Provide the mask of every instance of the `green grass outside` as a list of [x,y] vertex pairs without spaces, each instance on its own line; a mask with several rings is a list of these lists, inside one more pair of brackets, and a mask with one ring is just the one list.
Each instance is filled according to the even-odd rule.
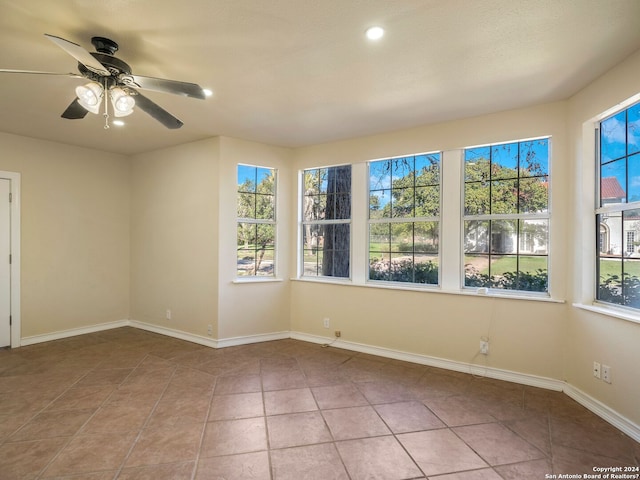
[[[517,272],[517,262],[515,256],[501,257],[492,256],[491,275],[501,275],[507,272]],[[535,273],[540,269],[546,271],[548,267],[547,264],[547,257],[543,257],[521,256],[519,260],[519,267],[521,272]],[[475,260],[482,257],[465,256],[465,264],[471,263]],[[488,268],[480,269],[480,273],[485,275],[489,274]]]
[[[600,278],[607,278],[613,275],[621,276],[622,266],[622,262],[617,259],[610,259],[604,258],[600,260]],[[640,277],[640,259],[636,260],[624,259],[624,269],[625,273],[633,277]]]

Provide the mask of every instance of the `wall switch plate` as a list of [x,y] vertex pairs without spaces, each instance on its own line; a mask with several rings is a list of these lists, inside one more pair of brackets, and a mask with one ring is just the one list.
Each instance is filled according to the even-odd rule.
[[598,362],[593,361],[593,373],[594,377],[600,379],[601,377],[601,364]]
[[611,376],[611,367],[607,365],[602,365],[602,380],[607,383],[612,383]]

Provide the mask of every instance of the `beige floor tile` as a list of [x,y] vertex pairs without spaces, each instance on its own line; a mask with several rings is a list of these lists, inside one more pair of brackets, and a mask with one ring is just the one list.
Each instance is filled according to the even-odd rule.
[[264,408],[262,395],[259,391],[254,393],[246,393],[227,395],[214,395],[211,403],[211,407],[209,415],[209,420],[220,420],[256,417],[264,415]]
[[318,409],[314,398],[309,387],[302,389],[282,390],[265,392],[264,396],[266,415],[273,415],[313,411]]
[[124,468],[118,476],[118,480],[191,480],[193,471],[195,466],[195,462],[189,462],[187,463],[182,463],[155,465],[129,468]]
[[79,435],[74,437],[45,471],[46,476],[58,476],[116,469],[120,467],[136,438],[136,433],[118,434],[88,435]]
[[209,422],[206,425],[204,437],[201,449],[201,457],[205,458],[214,456],[229,455],[259,451],[267,449],[266,429],[264,417],[255,418]]
[[274,480],[324,480],[328,479],[337,480],[350,480],[334,444],[330,443],[321,444],[271,451],[271,460],[273,468]]
[[443,429],[403,434],[396,436],[424,473],[429,476],[483,468],[489,466],[480,457],[459,438],[448,429]]
[[133,328],[126,327],[0,352],[0,479],[78,480],[151,479],[248,479],[379,479],[495,480],[497,474],[506,480],[538,480],[548,474],[587,472],[594,466],[623,466],[640,462],[640,445],[562,393],[338,349],[291,339],[214,349]]
[[67,410],[69,411],[51,412],[47,411],[39,414],[26,424],[18,431],[10,437],[10,441],[36,440],[47,438],[72,436],[80,429],[93,413],[93,410]]
[[383,435],[387,435],[391,433],[390,431],[372,407],[368,406],[361,407],[353,407],[341,409],[327,410],[322,412],[327,424],[328,425],[335,440],[343,440]]
[[477,453],[488,463],[493,466],[539,459],[545,456],[542,452],[520,437],[502,425],[497,423],[492,423],[454,428],[453,431],[460,437]]
[[35,479],[37,476],[63,447],[69,439],[60,437],[40,440],[36,440],[23,442],[5,443],[0,446],[0,478],[13,479]]
[[545,476],[552,473],[552,468],[550,460],[546,459],[543,459],[509,465],[499,466],[495,467],[496,470],[504,480],[537,480],[546,478]]
[[423,404],[419,402],[413,401],[379,405],[375,406],[376,410],[393,433],[406,433],[415,431],[436,429],[445,427],[445,424]]
[[214,394],[218,395],[240,393],[261,392],[261,379],[259,375],[230,375],[228,376],[222,376],[217,378]]
[[407,454],[394,437],[390,436],[380,437],[337,442],[336,446],[343,460],[349,474],[353,480],[371,480],[375,479],[386,480],[396,480],[420,477],[421,473],[415,463]]
[[332,440],[331,434],[327,428],[323,419],[319,412],[310,412],[308,413],[300,413],[267,417],[267,422],[270,448],[274,449],[306,445],[327,442]]
[[341,384],[316,387],[312,388],[313,395],[316,399],[318,404],[321,409],[329,409],[368,405],[368,402],[355,385],[350,383],[346,384]]
[[136,442],[135,446],[126,462],[126,467],[131,467],[167,463],[188,462],[196,460],[204,424],[187,424],[167,427],[145,429]]
[[268,453],[265,451],[201,459],[199,462],[195,480],[271,480]]

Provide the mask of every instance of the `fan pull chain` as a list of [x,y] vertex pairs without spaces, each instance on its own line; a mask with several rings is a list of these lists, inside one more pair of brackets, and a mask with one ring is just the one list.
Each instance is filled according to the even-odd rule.
[[103,115],[105,119],[105,124],[104,129],[106,130],[110,128],[109,124],[108,103],[109,103],[107,97],[109,94],[107,88],[107,80],[105,76],[104,83],[104,93],[103,97],[104,105],[104,113]]

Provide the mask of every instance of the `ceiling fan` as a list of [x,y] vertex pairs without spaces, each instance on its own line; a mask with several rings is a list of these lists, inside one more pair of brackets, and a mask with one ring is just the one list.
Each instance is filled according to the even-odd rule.
[[183,122],[140,93],[138,89],[162,92],[204,100],[206,96],[205,90],[196,84],[137,75],[133,74],[128,64],[114,56],[119,47],[115,41],[102,37],[92,37],[91,42],[97,51],[91,53],[78,44],[53,35],[45,34],[47,38],[57,45],[78,61],[78,73],[62,73],[22,70],[0,69],[0,73],[7,73],[57,75],[89,79],[89,83],[76,87],[77,97],[60,116],[66,119],[83,119],[88,112],[98,114],[102,105],[105,119],[105,129],[109,129],[109,103],[106,97],[110,97],[114,116],[121,117],[131,114],[135,106],[145,112],[168,128],[177,129],[182,126]]

